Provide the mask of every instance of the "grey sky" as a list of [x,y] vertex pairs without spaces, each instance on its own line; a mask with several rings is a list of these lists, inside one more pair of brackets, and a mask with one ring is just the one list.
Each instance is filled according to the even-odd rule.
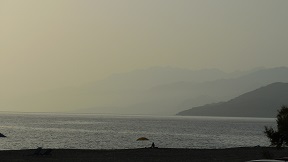
[[47,89],[57,87],[82,84],[105,78],[114,73],[118,73],[155,66],[168,66],[195,69],[217,68],[225,71],[244,70],[260,66],[269,67],[286,66],[288,58],[288,9],[288,0],[282,0],[140,0],[48,0],[44,1],[34,0],[0,0],[0,70],[1,78],[0,85],[2,94],[17,93],[33,90]]

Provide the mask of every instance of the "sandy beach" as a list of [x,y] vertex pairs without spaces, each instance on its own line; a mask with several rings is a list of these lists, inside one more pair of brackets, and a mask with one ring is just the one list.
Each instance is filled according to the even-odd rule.
[[[53,149],[50,155],[32,155],[36,150],[6,150],[0,151],[1,162],[5,161],[10,162],[21,161],[25,162],[38,161],[49,161],[62,162],[66,161],[73,162],[90,162],[94,161],[105,162],[111,161],[124,162],[136,162],[158,161],[169,162],[179,161],[183,162],[187,161],[200,162],[242,162],[253,159],[261,159],[269,157],[273,158],[277,158],[281,157],[288,156],[288,149],[276,150],[275,148],[267,147],[242,147],[240,148],[214,149],[188,149],[166,148],[150,149],[146,148],[140,149],[128,149],[106,150],[90,150],[68,149]],[[45,152],[46,148],[41,151]]]

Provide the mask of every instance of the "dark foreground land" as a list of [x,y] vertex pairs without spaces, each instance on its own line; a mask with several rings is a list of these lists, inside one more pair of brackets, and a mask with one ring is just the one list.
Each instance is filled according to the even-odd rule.
[[48,155],[32,155],[36,150],[18,150],[0,151],[0,161],[3,162],[7,161],[12,162],[19,161],[28,162],[41,161],[46,162],[50,161],[61,162],[102,162],[114,161],[119,162],[157,162],[199,162],[242,162],[253,159],[261,159],[269,157],[273,158],[277,158],[281,157],[288,156],[288,149],[276,150],[275,148],[261,147],[245,147],[241,148],[215,149],[177,149],[173,148],[143,149],[130,149],[108,150],[90,150],[68,149],[55,149]]

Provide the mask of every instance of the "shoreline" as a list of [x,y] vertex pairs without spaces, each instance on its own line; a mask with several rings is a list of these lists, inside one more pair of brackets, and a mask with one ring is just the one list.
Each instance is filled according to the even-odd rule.
[[[199,162],[227,162],[231,161],[236,162],[243,162],[248,160],[259,159],[278,158],[288,156],[288,151],[286,148],[278,150],[274,147],[239,147],[235,148],[215,149],[197,149],[175,148],[160,148],[154,149],[148,148],[126,149],[100,149],[96,150],[82,149],[52,149],[48,155],[34,155],[36,149],[14,150],[0,150],[0,161],[13,161],[11,162],[18,161],[53,161],[58,162],[73,161],[77,162],[84,161],[96,161],[107,162],[111,161],[128,162],[133,162],[162,161],[168,162],[179,161],[184,162],[188,161]],[[43,148],[42,153],[50,149]]]

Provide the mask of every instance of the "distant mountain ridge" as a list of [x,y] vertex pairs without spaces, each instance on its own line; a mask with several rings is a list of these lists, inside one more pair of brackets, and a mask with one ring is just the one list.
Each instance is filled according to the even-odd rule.
[[288,83],[283,83],[277,82],[279,83],[273,83],[250,92],[246,93],[226,102],[221,102],[192,108],[178,113],[177,115],[188,116],[215,116],[238,117],[276,117],[277,111],[282,105],[288,105]]
[[230,99],[257,88],[276,82],[288,82],[288,67],[283,67],[264,69],[265,68],[230,73],[226,73],[216,69],[194,70],[166,67],[155,67],[146,69],[133,71],[121,74],[117,74],[102,80],[79,86],[69,87],[64,87],[60,89],[54,89],[43,91],[33,94],[18,96],[9,100],[2,100],[0,106],[10,110],[18,108],[30,108],[41,112],[45,111],[56,112],[65,110],[69,112],[78,113],[103,113],[126,114],[143,114],[166,115],[173,115],[181,111],[194,107],[222,101],[226,101]]
[[250,72],[245,73],[237,77],[226,78],[198,83],[189,82],[185,81],[162,85],[154,87],[147,91],[143,93],[143,99],[141,104],[131,106],[131,111],[146,113],[143,111],[155,111],[163,107],[166,108],[162,110],[171,114],[175,114],[178,112],[189,109],[189,108],[217,102],[226,101],[247,92],[275,82],[288,82],[288,67],[278,67],[277,68],[263,69],[257,70]]

